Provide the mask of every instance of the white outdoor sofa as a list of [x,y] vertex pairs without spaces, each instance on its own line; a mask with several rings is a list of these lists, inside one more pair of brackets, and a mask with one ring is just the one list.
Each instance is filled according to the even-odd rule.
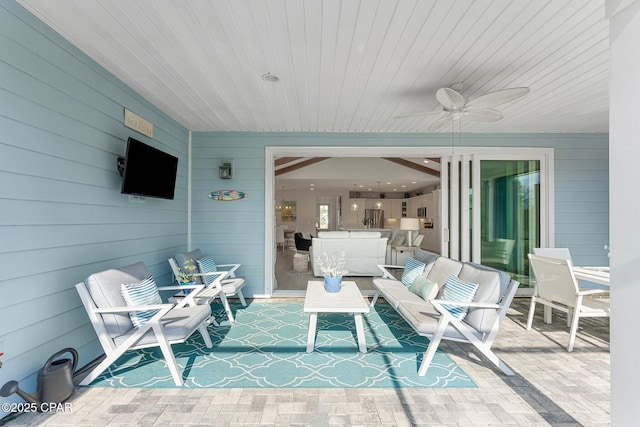
[[[401,268],[405,267],[380,265],[383,277],[373,279],[376,292],[370,305],[374,306],[380,295],[406,320],[419,335],[429,338],[430,342],[418,371],[418,375],[424,376],[442,339],[471,343],[496,366],[507,375],[513,375],[512,371],[490,350],[520,282],[512,280],[507,273],[485,266],[468,262],[461,262],[437,255],[420,249],[414,255],[415,259],[426,264],[422,275],[430,281],[438,284],[439,290],[435,298],[426,300],[413,292],[390,272],[391,268]],[[441,300],[444,286],[450,276],[455,276],[462,281],[479,285],[472,301],[467,303]],[[460,322],[444,306],[468,306],[468,313]]]

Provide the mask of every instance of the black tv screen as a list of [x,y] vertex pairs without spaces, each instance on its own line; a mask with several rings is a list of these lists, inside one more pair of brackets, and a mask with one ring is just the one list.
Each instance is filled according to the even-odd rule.
[[121,193],[135,195],[168,199],[174,199],[175,184],[177,173],[178,158],[132,138],[128,138]]

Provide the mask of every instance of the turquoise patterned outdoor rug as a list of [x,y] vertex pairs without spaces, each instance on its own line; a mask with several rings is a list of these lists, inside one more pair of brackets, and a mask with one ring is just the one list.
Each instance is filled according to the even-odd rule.
[[[246,308],[237,303],[231,305],[237,321],[231,326],[219,302],[213,304],[214,317],[222,322],[220,326],[209,326],[214,347],[207,350],[198,331],[185,343],[172,346],[185,381],[184,387],[199,388],[361,388],[369,387],[388,388],[422,387],[429,388],[456,387],[476,387],[475,383],[445,353],[438,351],[426,376],[418,377],[417,371],[428,342],[426,338],[418,336],[388,304],[380,302],[363,318],[368,352],[364,354],[358,352],[353,315],[319,313],[315,349],[313,353],[306,353],[308,318],[301,302],[277,302],[266,300],[252,300]],[[176,387],[158,347],[127,353],[93,382],[92,386],[166,388]]]

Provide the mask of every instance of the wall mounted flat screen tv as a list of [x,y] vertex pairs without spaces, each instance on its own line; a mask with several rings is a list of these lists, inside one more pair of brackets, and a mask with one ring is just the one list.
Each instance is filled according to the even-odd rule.
[[121,193],[149,197],[173,199],[174,195],[177,172],[178,158],[137,140],[133,138],[128,138],[122,183]]

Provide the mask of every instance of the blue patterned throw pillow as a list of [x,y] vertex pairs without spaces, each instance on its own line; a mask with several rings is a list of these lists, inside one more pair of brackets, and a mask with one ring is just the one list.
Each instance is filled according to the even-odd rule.
[[[472,302],[478,288],[478,284],[465,282],[455,276],[451,276],[446,281],[441,298],[443,300],[461,302]],[[464,307],[453,305],[443,304],[442,306],[453,315],[453,317],[461,321],[466,317],[468,311],[468,307]]]
[[[136,306],[162,304],[162,301],[153,277],[151,275],[139,283],[121,284],[121,293],[127,305],[132,307]],[[144,311],[130,312],[130,318],[134,326],[138,328],[144,325],[152,317],[159,311],[157,310],[148,310]]]
[[[207,273],[218,272],[217,267],[213,259],[209,257],[203,257],[197,261],[198,266],[200,273],[204,274]],[[215,281],[216,275],[210,276],[202,276],[202,279],[205,284],[210,284]]]
[[409,257],[406,262],[405,267],[401,279],[402,283],[407,287],[411,286],[413,282],[417,277],[423,273],[426,266],[426,264]]

